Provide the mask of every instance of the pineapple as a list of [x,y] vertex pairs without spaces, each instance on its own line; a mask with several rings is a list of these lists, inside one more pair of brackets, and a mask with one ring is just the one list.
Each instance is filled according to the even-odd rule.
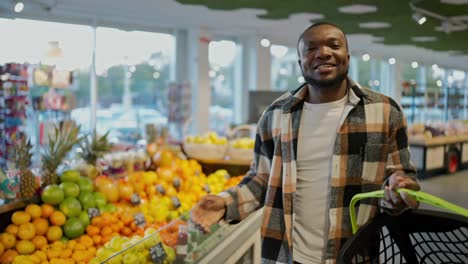
[[97,134],[95,130],[91,137],[86,137],[81,143],[82,152],[80,156],[89,164],[93,166],[96,166],[97,159],[103,156],[110,151],[112,147],[110,143],[108,142],[107,137],[109,132],[100,137]]
[[35,177],[28,167],[31,165],[31,156],[32,158],[31,150],[32,146],[29,140],[26,140],[26,137],[22,137],[22,138],[18,145],[15,145],[14,150],[14,160],[20,172],[20,197],[28,199],[33,197],[36,191]]
[[55,134],[54,138],[49,136],[49,143],[47,147],[46,147],[42,156],[42,162],[43,180],[42,187],[58,183],[58,176],[56,170],[68,153],[76,143],[80,142],[82,138],[78,136],[80,128],[74,125],[69,126],[64,126],[61,128],[55,127]]
[[108,133],[107,133],[100,137],[97,134],[95,130],[91,136],[85,138],[80,145],[82,150],[80,154],[81,158],[86,162],[79,164],[75,169],[79,170],[81,175],[89,178],[93,180],[99,175],[99,170],[97,167],[97,160],[111,150],[112,146],[107,139]]

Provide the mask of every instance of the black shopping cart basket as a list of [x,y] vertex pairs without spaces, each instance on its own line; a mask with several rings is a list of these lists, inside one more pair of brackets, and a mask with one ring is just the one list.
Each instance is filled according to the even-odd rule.
[[396,217],[385,213],[379,214],[374,218],[357,230],[355,207],[357,201],[367,198],[380,198],[384,197],[383,190],[355,195],[350,204],[350,216],[354,236],[344,243],[336,262],[344,264],[353,263],[387,263],[430,264],[453,263],[468,264],[468,210],[465,209],[439,198],[420,191],[414,191],[400,188],[399,192],[404,191],[420,202],[425,203],[448,210],[454,213],[425,210],[409,210]]

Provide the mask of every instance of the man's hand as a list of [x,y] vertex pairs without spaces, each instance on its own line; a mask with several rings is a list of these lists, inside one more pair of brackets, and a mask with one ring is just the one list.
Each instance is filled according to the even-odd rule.
[[191,211],[191,220],[203,231],[207,233],[211,230],[208,229],[214,224],[221,220],[225,213],[225,204],[224,200],[220,197],[215,195],[206,195],[197,203]]
[[399,188],[404,188],[413,190],[418,191],[420,190],[420,186],[417,182],[410,178],[404,176],[404,171],[397,171],[391,175],[388,182],[388,186],[385,186],[384,192],[384,196],[383,205],[388,208],[397,210],[402,208],[407,207],[414,209],[419,207],[419,202],[412,198],[411,196],[404,192],[398,193],[396,190]]

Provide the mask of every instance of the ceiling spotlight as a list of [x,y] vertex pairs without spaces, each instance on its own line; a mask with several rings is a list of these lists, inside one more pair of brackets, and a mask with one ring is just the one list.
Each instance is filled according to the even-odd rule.
[[264,38],[260,40],[260,42],[263,47],[269,47],[271,43],[270,42],[268,39]]
[[416,12],[412,15],[413,20],[415,20],[419,25],[423,25],[427,20],[427,18],[421,14]]
[[419,65],[418,62],[415,61],[411,63],[412,68],[415,68],[413,69],[418,68]]
[[434,71],[438,69],[439,68],[437,64],[433,64],[432,67],[432,68]]
[[438,87],[442,87],[442,81],[441,80],[437,80],[436,83],[436,84]]
[[369,61],[370,59],[370,55],[366,53],[367,54],[362,55],[362,60],[365,61]]
[[392,57],[393,58],[391,58],[388,60],[389,64],[393,65],[394,64],[396,63],[396,59]]
[[298,83],[304,83],[305,81],[304,77],[303,76],[299,76],[297,79]]
[[17,14],[18,13],[22,12],[24,8],[24,4],[21,2],[17,2],[14,7],[14,10]]

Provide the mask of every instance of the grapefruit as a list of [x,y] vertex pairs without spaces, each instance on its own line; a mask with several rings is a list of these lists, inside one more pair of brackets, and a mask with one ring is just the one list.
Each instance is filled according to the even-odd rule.
[[43,191],[41,195],[41,198],[43,202],[48,204],[55,205],[59,204],[63,201],[64,197],[64,193],[62,189],[57,185],[53,184],[55,185],[50,185],[46,187]]
[[80,178],[77,183],[79,187],[81,192],[85,192],[84,191],[88,192],[92,192],[94,188],[93,183],[89,178],[81,177]]
[[93,194],[96,206],[104,206],[107,202],[106,196],[102,193],[98,192],[94,192]]
[[94,197],[94,195],[90,192],[87,191],[85,192],[82,191],[79,196],[79,200],[81,204],[83,209],[87,211],[89,208],[93,208],[96,207],[96,203]]
[[78,197],[80,193],[80,189],[78,185],[78,184],[71,182],[64,182],[59,185],[62,189],[64,193],[65,197]]
[[79,171],[75,170],[67,170],[63,172],[61,176],[61,182],[72,182],[77,183],[81,176],[80,175]]
[[59,206],[60,210],[61,211],[68,217],[74,217],[79,216],[82,210],[82,208],[80,202],[76,198],[72,197],[68,197],[62,201]]
[[63,230],[65,234],[65,236],[71,239],[76,238],[80,236],[84,233],[85,229],[85,224],[77,217],[72,217],[67,220],[67,221],[63,227]]

